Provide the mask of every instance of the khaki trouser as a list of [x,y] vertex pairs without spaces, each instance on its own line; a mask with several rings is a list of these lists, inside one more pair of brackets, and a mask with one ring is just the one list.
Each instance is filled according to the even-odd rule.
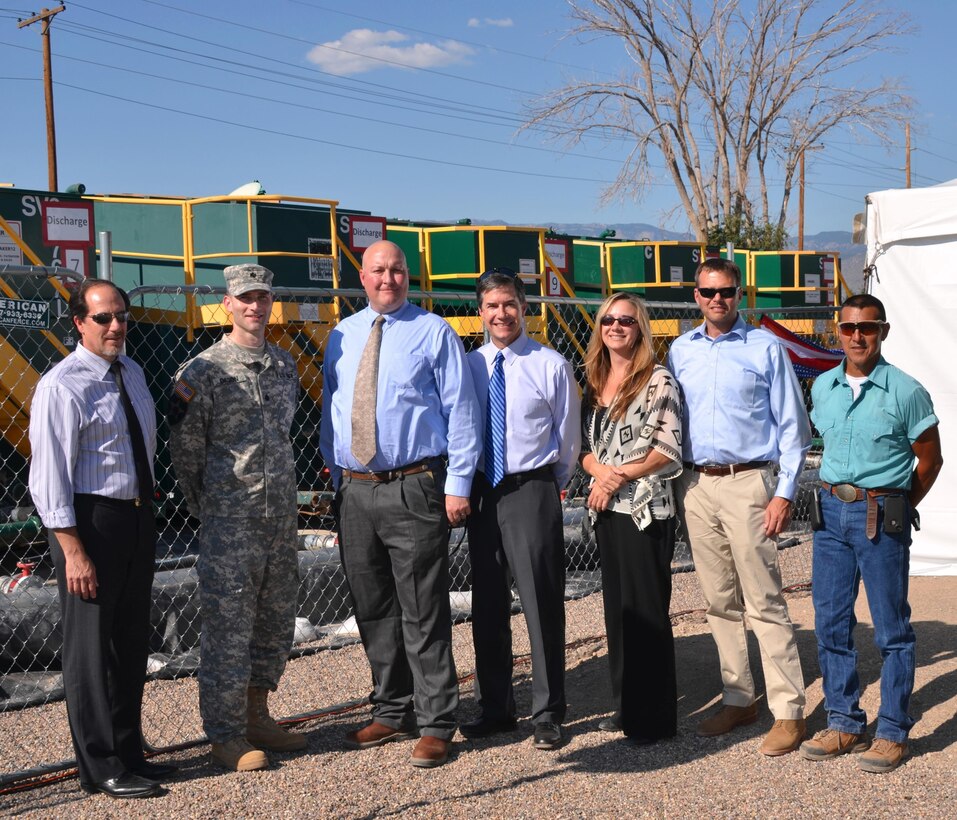
[[747,706],[755,701],[755,689],[749,662],[744,613],[760,645],[769,708],[776,719],[802,719],[805,702],[804,680],[792,625],[783,595],[775,541],[764,535],[764,511],[773,493],[774,477],[771,468],[747,470],[731,476],[711,477],[690,470],[682,474],[678,487],[695,567],[707,605],[707,618],[720,656],[724,705]]

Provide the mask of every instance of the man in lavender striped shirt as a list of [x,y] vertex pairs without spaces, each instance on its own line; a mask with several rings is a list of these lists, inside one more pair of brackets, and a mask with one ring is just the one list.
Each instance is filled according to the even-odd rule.
[[174,768],[144,761],[140,716],[147,660],[156,533],[152,505],[153,487],[152,466],[156,443],[155,409],[141,368],[123,354],[129,311],[129,297],[112,283],[93,279],[84,281],[70,298],[70,315],[81,340],[75,351],[45,374],[38,384],[31,407],[30,436],[32,454],[29,485],[38,512],[49,533],[50,549],[57,575],[63,628],[63,676],[68,713],[82,789],[119,798],[148,797],[162,793],[157,779],[170,774]]

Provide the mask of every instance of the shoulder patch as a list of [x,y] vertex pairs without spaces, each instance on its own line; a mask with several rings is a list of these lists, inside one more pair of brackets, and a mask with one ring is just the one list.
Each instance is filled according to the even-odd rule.
[[188,403],[195,397],[195,391],[188,382],[181,378],[175,384],[173,390],[174,394],[180,397],[184,401]]

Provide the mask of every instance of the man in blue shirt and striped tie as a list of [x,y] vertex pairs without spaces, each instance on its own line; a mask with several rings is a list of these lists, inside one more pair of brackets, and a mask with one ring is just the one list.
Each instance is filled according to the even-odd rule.
[[559,491],[573,473],[580,447],[579,393],[569,363],[560,355],[524,334],[525,295],[523,282],[506,268],[483,273],[476,284],[479,313],[491,341],[467,356],[480,404],[485,411],[484,450],[473,484],[468,532],[473,585],[472,622],[476,661],[476,696],[482,715],[460,729],[467,738],[479,738],[516,728],[516,707],[512,688],[511,605],[511,579],[515,579],[525,616],[532,653],[532,717],[535,749],[555,749],[562,743],[561,726],[566,710],[564,683],[564,542]]

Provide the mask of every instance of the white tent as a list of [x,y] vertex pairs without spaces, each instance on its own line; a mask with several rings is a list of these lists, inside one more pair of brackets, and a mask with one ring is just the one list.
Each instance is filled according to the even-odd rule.
[[886,359],[919,380],[930,392],[939,420],[945,466],[932,490],[920,506],[922,530],[914,535],[911,557],[911,575],[957,575],[957,343],[957,180],[931,187],[882,191],[868,195],[866,216],[867,264],[875,267],[869,290],[885,304],[892,330],[882,348]]

